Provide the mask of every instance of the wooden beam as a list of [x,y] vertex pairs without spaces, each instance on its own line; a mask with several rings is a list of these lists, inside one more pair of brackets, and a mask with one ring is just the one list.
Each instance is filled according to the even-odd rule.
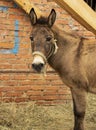
[[37,12],[37,16],[40,17],[41,15],[41,11],[33,4],[29,2],[31,1],[27,0],[13,0],[16,4],[20,6],[25,12],[29,14],[29,13],[32,7],[33,9],[34,7],[36,14]]
[[52,0],[54,1],[65,10],[68,12],[69,12],[70,15],[82,25],[87,29],[92,32],[96,35],[96,12],[91,9],[83,0]]

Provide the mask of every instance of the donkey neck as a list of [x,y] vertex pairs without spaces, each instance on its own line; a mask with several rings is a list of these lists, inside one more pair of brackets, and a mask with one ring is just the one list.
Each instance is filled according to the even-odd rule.
[[52,55],[48,60],[48,62],[52,68],[54,68],[57,72],[62,73],[59,71],[62,71],[68,64],[72,64],[68,61],[74,58],[70,58],[73,57],[75,57],[76,53],[76,51],[80,42],[81,38],[80,40],[80,37],[73,34],[60,31],[58,32],[59,31],[55,28],[54,30],[53,28],[53,31],[55,38],[57,41],[58,50],[57,53]]

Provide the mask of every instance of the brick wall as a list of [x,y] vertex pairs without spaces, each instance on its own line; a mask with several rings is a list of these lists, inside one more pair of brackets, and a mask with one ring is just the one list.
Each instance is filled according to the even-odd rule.
[[[30,45],[30,41],[29,37],[31,29],[31,26],[28,15],[21,9],[11,0],[0,0],[0,101],[8,102],[13,101],[20,102],[33,100],[31,101],[37,101],[35,102],[41,104],[46,104],[63,103],[61,102],[69,101],[71,98],[69,89],[64,85],[63,84],[58,75],[49,66],[47,76],[44,78],[40,75],[33,73],[30,67],[30,66],[32,62],[32,54]],[[30,0],[30,4],[32,2],[46,15],[48,15],[51,8],[55,9],[57,13],[57,20],[55,24],[59,26],[62,30],[66,30],[68,31],[75,30],[81,35],[91,38],[95,38],[95,36],[84,28],[77,22],[73,19],[71,17],[67,12],[63,10],[56,4],[52,2],[48,3],[47,4],[47,0]]]

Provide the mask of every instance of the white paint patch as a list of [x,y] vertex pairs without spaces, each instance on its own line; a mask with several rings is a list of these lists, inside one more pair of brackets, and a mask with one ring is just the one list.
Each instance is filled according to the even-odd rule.
[[43,57],[39,56],[40,55],[35,55],[33,59],[33,64],[41,64],[39,63],[45,64],[44,61]]

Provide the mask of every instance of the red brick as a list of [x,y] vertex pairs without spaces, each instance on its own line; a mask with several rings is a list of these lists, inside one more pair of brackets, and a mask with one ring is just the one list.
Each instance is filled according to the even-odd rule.
[[17,14],[9,14],[8,18],[11,19],[15,19],[13,20],[19,19],[17,20],[21,19],[20,20],[22,19],[23,21],[24,17],[25,16],[19,15],[19,18]]
[[1,74],[0,76],[0,80],[10,80],[10,75],[8,74]]
[[67,89],[59,89],[58,92],[59,95],[70,94],[71,94],[70,90],[66,88]]
[[19,92],[13,92],[9,91],[11,92],[5,92],[7,93],[3,96],[8,97],[22,97],[22,92],[17,91]]
[[38,96],[43,95],[42,91],[28,91],[27,94],[29,96]]
[[0,5],[2,6],[6,6],[10,7],[13,6],[13,2],[11,1],[5,0],[7,1],[3,0],[0,0]]
[[14,80],[9,80],[7,81],[3,81],[3,85],[6,86],[18,86],[18,81]]
[[33,101],[44,100],[45,100],[44,96],[38,96],[34,95],[36,96],[30,96],[29,99]]
[[18,74],[16,75],[15,75],[11,78],[14,80],[26,80],[27,78],[25,74]]
[[19,97],[18,98],[14,98],[14,101],[18,103],[21,102],[25,102],[29,101],[29,98],[25,97],[26,98],[22,97],[24,98],[20,97],[22,98]]
[[0,92],[2,92],[11,91],[15,89],[11,86],[4,87],[6,86],[2,87],[0,87]]
[[32,90],[31,86],[30,85],[26,86],[28,85],[24,86],[16,86],[12,89],[15,91],[22,91],[23,92]]
[[0,64],[0,69],[12,69],[12,65],[10,64]]
[[23,10],[19,8],[20,9],[16,8],[10,8],[7,10],[13,14],[22,15],[24,15],[24,11]]
[[0,93],[0,97],[4,96],[3,95],[1,91]]
[[60,86],[51,86],[53,85],[49,86],[47,85],[45,88],[45,90],[51,90],[49,91],[53,90],[55,91],[59,90]]
[[6,58],[6,60],[13,58],[16,58],[16,55],[12,54],[0,54],[0,59]]
[[54,95],[58,94],[58,91],[56,90],[52,90],[48,91],[44,91],[44,96],[49,95]]
[[28,65],[24,64],[16,64],[12,65],[13,69],[16,70],[14,69],[19,70],[27,70],[28,69]]
[[54,100],[60,100],[58,95],[46,95],[45,98],[45,100],[49,101]]
[[45,85],[41,84],[43,85],[39,85],[35,84],[36,85],[31,85],[31,89],[35,91],[38,90],[44,90],[45,89]]
[[32,73],[33,74],[29,74],[27,78],[30,80],[34,79],[34,80],[38,79],[38,80],[42,79],[42,76],[40,74],[36,74]]

